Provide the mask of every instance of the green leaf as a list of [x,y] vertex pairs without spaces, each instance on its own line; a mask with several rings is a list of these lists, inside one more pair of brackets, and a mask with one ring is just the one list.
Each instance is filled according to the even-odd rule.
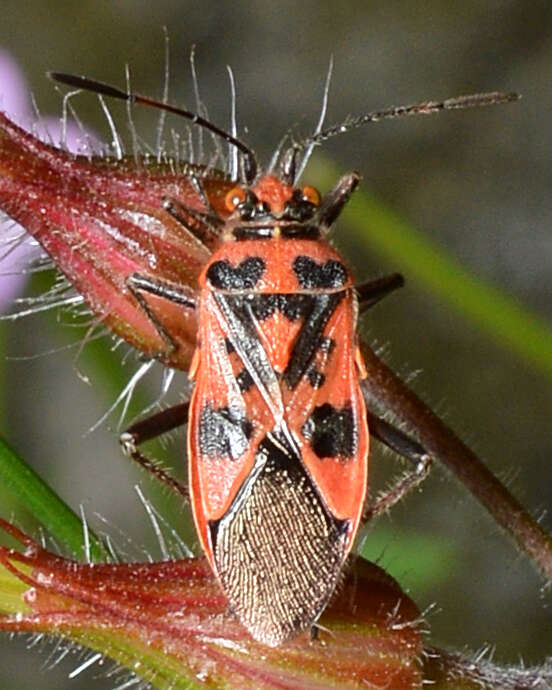
[[456,567],[460,557],[455,546],[446,541],[437,539],[433,536],[416,534],[416,532],[398,533],[396,529],[377,524],[366,539],[361,550],[361,555],[368,560],[377,563],[406,587],[417,593],[431,591],[449,578]]

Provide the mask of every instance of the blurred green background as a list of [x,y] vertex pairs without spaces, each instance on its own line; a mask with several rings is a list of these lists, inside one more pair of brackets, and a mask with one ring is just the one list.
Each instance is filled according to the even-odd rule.
[[[552,4],[545,2],[381,2],[202,2],[74,1],[57,2],[3,0],[0,27],[0,44],[19,61],[42,113],[61,113],[60,96],[44,75],[46,70],[69,71],[124,85],[124,66],[129,63],[135,89],[160,97],[163,78],[164,25],[171,40],[171,100],[194,107],[188,57],[194,43],[202,96],[216,124],[229,122],[229,92],[226,65],[232,65],[238,87],[238,121],[241,134],[265,162],[287,129],[308,135],[317,119],[330,54],[335,60],[328,123],[381,107],[486,90],[519,90],[524,99],[515,105],[373,125],[327,143],[323,151],[341,171],[356,169],[363,175],[362,190],[373,194],[479,278],[497,286],[525,308],[551,321],[552,205],[549,200],[552,172],[550,136],[552,41]],[[372,344],[384,348],[386,360],[479,452],[522,502],[550,528],[552,435],[550,375],[506,348],[406,273],[407,287],[371,312],[362,322],[361,331]],[[462,488],[437,468],[420,493],[410,497],[367,534],[366,551],[394,574],[422,608],[435,604],[428,617],[434,643],[455,648],[493,646],[496,661],[536,663],[552,651],[551,598],[532,569]],[[115,431],[117,415],[91,435],[83,436],[110,405],[123,382],[137,368],[133,358],[110,373],[110,386],[85,351],[75,362],[76,350],[45,354],[66,344],[72,333],[51,318],[39,316],[2,327],[2,347],[8,357],[44,355],[24,361],[3,362],[2,432],[74,508],[96,513],[157,555],[146,516],[133,487],[139,480],[147,494],[164,498],[120,456]],[[51,671],[39,672],[40,664],[50,667],[60,654],[26,652],[26,642],[1,639],[0,680],[1,688],[112,688],[119,682],[97,665],[72,681],[67,676],[80,661],[71,653]],[[400,259],[382,258],[359,225],[344,218],[334,238],[353,265],[359,280],[403,268]],[[95,98],[86,95],[72,101],[83,121],[108,138],[104,117]],[[156,114],[135,109],[134,118],[144,138],[154,143]],[[376,486],[393,472],[393,459],[376,451],[372,466]],[[166,452],[183,466],[182,435]],[[1,515],[11,515],[18,507],[2,496]],[[127,120],[120,113],[119,129],[124,134]],[[155,396],[155,381],[149,393],[143,388],[147,401]],[[23,513],[15,512],[19,521],[30,526]],[[90,377],[89,386],[77,374]]]

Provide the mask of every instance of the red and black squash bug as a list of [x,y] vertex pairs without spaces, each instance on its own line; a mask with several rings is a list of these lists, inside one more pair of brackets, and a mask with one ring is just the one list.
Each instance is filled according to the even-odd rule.
[[357,302],[351,275],[339,256],[322,237],[319,222],[314,219],[319,207],[315,193],[293,188],[272,177],[265,177],[248,190],[243,201],[231,192],[228,202],[236,207],[225,228],[228,237],[200,276],[199,343],[190,375],[196,381],[191,401],[188,442],[190,491],[199,538],[234,610],[256,638],[272,645],[301,630],[312,626],[331,596],[361,519],[367,482],[368,435],[365,406],[359,383],[363,373],[355,333]]
[[[347,174],[323,198],[313,187],[297,185],[297,161],[304,150],[352,128],[381,119],[510,101],[514,95],[490,93],[378,111],[322,131],[283,153],[279,175],[261,174],[254,154],[243,142],[198,115],[81,77],[54,73],[56,81],[117,98],[152,105],[184,116],[231,144],[240,153],[239,179],[225,179],[217,188],[211,168],[193,165],[187,173],[197,201],[189,206],[167,196],[162,209],[214,252],[199,275],[197,291],[143,272],[128,275],[124,287],[149,318],[166,347],[159,357],[169,364],[179,344],[151,306],[150,298],[159,297],[179,305],[188,320],[194,313],[198,326],[197,345],[188,375],[196,382],[190,401],[132,426],[121,438],[126,453],[187,495],[186,491],[136,449],[139,442],[188,421],[189,493],[200,542],[233,610],[255,639],[273,647],[313,627],[333,594],[365,510],[369,444],[367,413],[361,385],[365,373],[357,342],[356,325],[359,307],[370,306],[403,282],[397,274],[355,287],[349,268],[327,241],[327,235],[358,183],[358,174]],[[371,413],[370,432],[415,463],[409,477],[370,507],[372,516],[386,509],[426,475],[430,460],[423,447]],[[210,193],[214,183],[218,194],[216,207]],[[224,205],[220,204],[220,189],[224,189]]]

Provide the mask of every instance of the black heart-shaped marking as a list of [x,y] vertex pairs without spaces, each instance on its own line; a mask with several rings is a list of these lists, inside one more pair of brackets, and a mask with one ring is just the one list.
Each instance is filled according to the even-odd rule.
[[259,257],[248,257],[234,268],[228,260],[222,260],[212,263],[207,272],[207,278],[209,282],[214,288],[228,290],[246,290],[255,287],[266,267],[264,260]]
[[292,268],[298,279],[299,283],[302,288],[309,289],[337,288],[343,286],[346,282],[348,277],[346,268],[341,262],[331,259],[322,264],[319,264],[308,256],[300,255],[294,260]]

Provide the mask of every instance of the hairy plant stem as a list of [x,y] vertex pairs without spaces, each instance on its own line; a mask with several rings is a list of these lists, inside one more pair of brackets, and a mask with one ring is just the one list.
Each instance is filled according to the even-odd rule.
[[392,413],[398,422],[406,426],[410,432],[414,433],[429,454],[448,468],[487,509],[494,518],[513,538],[518,547],[527,554],[534,565],[548,580],[552,580],[552,538],[523,507],[483,463],[429,407],[400,380],[385,363],[380,360],[370,347],[362,342],[361,347],[367,371],[367,376],[362,385],[369,399]]
[[436,690],[549,690],[552,682],[552,667],[548,660],[543,666],[527,667],[503,667],[493,664],[488,655],[477,654],[472,657],[456,652],[451,652],[427,646],[424,651],[424,681]]

